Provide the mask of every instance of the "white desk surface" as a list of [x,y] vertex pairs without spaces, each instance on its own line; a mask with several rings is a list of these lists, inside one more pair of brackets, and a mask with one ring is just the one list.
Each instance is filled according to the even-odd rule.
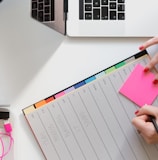
[[[138,46],[149,38],[71,38],[63,36],[58,33],[34,20],[30,16],[30,0],[4,0],[0,5],[0,72],[1,76],[0,81],[0,88],[3,88],[5,96],[7,96],[10,103],[10,109],[13,120],[13,133],[15,141],[14,146],[14,160],[45,160],[28,126],[22,113],[22,109],[67,87],[86,78],[87,77],[104,69],[138,52]],[[151,49],[151,53],[156,49]]]

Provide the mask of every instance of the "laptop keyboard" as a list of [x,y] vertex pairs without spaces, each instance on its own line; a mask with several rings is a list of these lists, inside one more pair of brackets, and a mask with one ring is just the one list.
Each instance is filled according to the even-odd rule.
[[82,20],[125,20],[125,0],[79,0],[79,19]]
[[55,16],[54,11],[54,0],[32,0],[31,9],[32,13],[32,17],[38,20],[39,21],[44,22],[53,21]]

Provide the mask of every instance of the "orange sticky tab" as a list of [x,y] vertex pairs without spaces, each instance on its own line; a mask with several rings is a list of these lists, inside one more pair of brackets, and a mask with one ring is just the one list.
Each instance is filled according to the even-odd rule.
[[37,102],[35,105],[36,108],[38,108],[46,104],[46,101],[44,100]]
[[46,103],[48,103],[54,100],[54,99],[53,95],[52,97],[50,97],[46,99],[45,98]]

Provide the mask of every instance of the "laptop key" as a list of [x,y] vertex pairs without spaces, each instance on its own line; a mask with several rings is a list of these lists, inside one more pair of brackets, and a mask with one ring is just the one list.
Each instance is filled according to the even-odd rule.
[[79,19],[84,19],[84,0],[79,0]]
[[102,7],[101,12],[101,19],[106,20],[108,20],[108,7]]
[[104,5],[108,5],[108,0],[102,0],[101,4]]
[[38,20],[42,22],[43,22],[43,11],[39,11],[38,14]]
[[93,19],[96,20],[100,19],[100,9],[93,9]]
[[125,13],[118,13],[118,19],[121,20],[125,20]]
[[100,0],[93,0],[93,7],[100,7]]
[[115,2],[111,2],[110,5],[110,9],[116,9],[116,3]]
[[47,21],[50,21],[51,19],[49,13],[47,16],[47,13],[44,17],[45,19],[43,20]]
[[125,7],[124,4],[118,4],[118,11],[125,11]]
[[44,0],[44,4],[46,5],[50,5],[50,0]]
[[38,10],[43,10],[43,3],[39,3],[38,6]]
[[37,10],[32,10],[32,17],[36,19],[37,19]]
[[49,13],[50,12],[50,8],[51,7],[47,6],[45,8],[45,13]]
[[85,11],[92,11],[92,5],[90,4],[86,4],[85,7]]
[[32,2],[32,9],[37,9],[37,2]]
[[110,11],[110,20],[116,20],[116,11]]
[[85,13],[85,19],[87,20],[91,20],[92,18],[92,13]]
[[125,3],[125,0],[118,0],[118,3]]
[[85,0],[85,3],[92,3],[92,0]]

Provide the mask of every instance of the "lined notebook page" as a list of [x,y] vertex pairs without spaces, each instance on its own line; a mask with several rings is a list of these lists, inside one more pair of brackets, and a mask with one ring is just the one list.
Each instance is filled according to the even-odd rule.
[[[141,58],[118,69],[111,73],[91,82],[37,109],[26,114],[25,115],[28,122],[47,160],[119,160],[157,160],[158,154],[158,145],[147,145],[131,123],[131,119],[135,116],[134,113],[138,109],[136,105],[127,99],[122,95],[117,92],[136,64],[140,62],[144,67],[147,63],[147,58]],[[158,105],[157,98],[153,104]]]

